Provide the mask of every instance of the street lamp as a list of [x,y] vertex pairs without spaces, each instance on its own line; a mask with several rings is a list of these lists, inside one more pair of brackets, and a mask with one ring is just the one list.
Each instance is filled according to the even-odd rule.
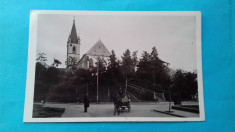
[[98,63],[97,68],[97,101],[98,103],[99,95],[98,91],[99,89],[99,78],[98,80],[99,76],[99,59],[98,61],[97,65]]
[[127,74],[126,76],[126,82],[125,93],[126,95],[127,89]]
[[96,100],[98,103],[99,97],[99,91],[98,93],[99,89],[99,61],[97,58],[97,66],[96,71],[97,69],[96,73],[92,73],[92,76],[96,76],[96,83],[97,81],[96,90]]
[[129,80],[126,75],[126,82],[125,93],[125,95],[127,91],[128,81],[132,79],[133,81],[133,78],[129,78]]
[[169,113],[171,110],[171,89],[172,85],[170,85],[169,90]]

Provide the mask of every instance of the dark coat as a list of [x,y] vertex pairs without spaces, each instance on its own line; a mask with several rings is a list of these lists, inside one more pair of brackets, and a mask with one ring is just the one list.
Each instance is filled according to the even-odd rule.
[[119,94],[118,94],[114,96],[114,105],[117,106],[121,105],[122,101],[121,103],[121,98]]
[[87,96],[85,96],[84,99],[84,107],[89,107],[89,100]]

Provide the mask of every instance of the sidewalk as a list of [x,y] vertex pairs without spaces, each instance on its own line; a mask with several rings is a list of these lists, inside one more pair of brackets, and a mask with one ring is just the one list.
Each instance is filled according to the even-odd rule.
[[87,113],[84,113],[84,106],[81,104],[71,104],[53,103],[47,103],[46,102],[45,107],[64,108],[65,108],[65,112],[63,113],[62,118],[65,117],[173,117],[170,115],[168,115],[160,113],[154,112],[153,109],[156,108],[156,104],[152,105],[148,104],[132,104],[131,107],[131,112],[128,112],[126,111],[119,115],[114,115],[114,105],[112,104],[90,104],[90,106]]
[[[118,116],[117,115],[115,116],[113,115],[114,107],[113,103],[108,103],[102,104],[91,103],[87,113],[84,113],[84,108],[83,104],[79,103],[78,104],[74,103],[53,103],[47,102],[44,107],[64,108],[65,108],[65,112],[63,113],[62,117],[199,117],[199,114],[177,110],[170,109],[174,112],[169,113],[169,102],[162,102],[158,103],[154,102],[132,102],[131,105],[131,112],[125,112],[122,114]],[[184,102],[181,104],[186,104],[190,105],[195,104],[195,102],[189,103],[191,102]]]
[[[170,109],[170,113],[169,110],[169,102],[162,102],[158,104],[154,110],[156,112],[162,113],[165,114],[174,116],[179,117],[199,117],[199,114],[190,112],[182,111],[180,110]],[[188,105],[194,105],[198,103],[195,102],[190,102],[192,103],[188,102],[182,102],[183,105],[187,104]],[[173,101],[171,104],[172,107],[173,103]]]

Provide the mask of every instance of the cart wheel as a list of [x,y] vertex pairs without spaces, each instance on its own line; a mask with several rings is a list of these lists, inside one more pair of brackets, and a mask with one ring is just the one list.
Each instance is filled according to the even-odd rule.
[[125,107],[122,107],[121,112],[123,113],[124,110],[125,112]]
[[130,106],[128,109],[128,112],[130,112],[131,108]]
[[118,111],[118,107],[115,106],[114,109],[114,114],[115,116]]

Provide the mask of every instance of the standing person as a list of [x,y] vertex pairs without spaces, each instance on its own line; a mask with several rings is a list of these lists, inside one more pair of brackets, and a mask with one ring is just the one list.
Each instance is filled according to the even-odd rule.
[[45,106],[45,102],[42,98],[41,103],[41,105],[44,107]]
[[114,98],[114,114],[115,116],[117,112],[118,114],[119,116],[121,103],[121,98],[119,94],[120,93],[117,93]]
[[89,101],[87,93],[84,98],[84,112],[87,112],[87,108],[89,107]]

